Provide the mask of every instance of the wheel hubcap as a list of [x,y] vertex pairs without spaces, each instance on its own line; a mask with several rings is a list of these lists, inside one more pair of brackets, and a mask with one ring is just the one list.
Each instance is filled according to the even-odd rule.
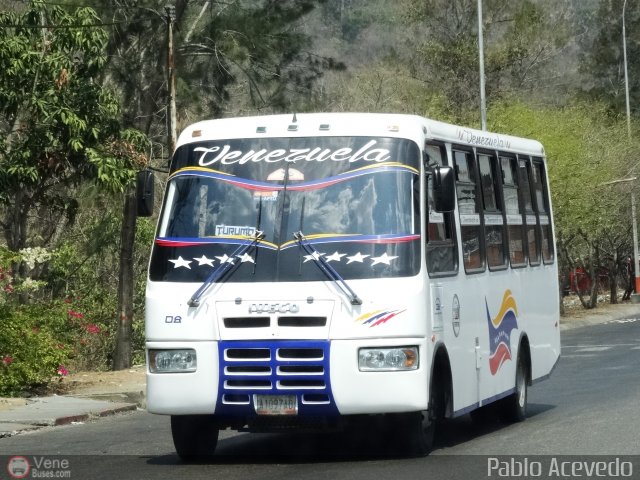
[[526,398],[526,387],[524,375],[521,368],[519,368],[518,383],[518,402],[520,407],[522,408],[525,406]]

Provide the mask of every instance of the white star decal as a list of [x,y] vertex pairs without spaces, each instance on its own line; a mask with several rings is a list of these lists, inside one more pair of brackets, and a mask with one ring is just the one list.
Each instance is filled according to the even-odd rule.
[[241,256],[237,256],[237,257],[241,262],[242,263],[248,262],[255,263],[255,261],[253,257],[247,253],[245,253]]
[[230,257],[226,254],[222,255],[224,256],[216,256],[216,258],[220,260],[221,264],[227,263],[234,264],[233,259],[234,258]]
[[199,258],[194,258],[194,260],[198,262],[198,266],[207,265],[213,267],[214,260],[212,259],[207,258],[205,255],[201,255],[203,256]]
[[387,265],[390,265],[390,261],[395,259],[399,257],[395,256],[388,256],[386,252],[384,254],[378,257],[371,257],[372,262],[371,266],[373,266],[380,263],[383,263]]
[[347,256],[348,260],[347,264],[349,264],[355,262],[363,263],[363,260],[368,257],[370,256],[368,255],[362,255],[359,251],[357,254],[352,256]]
[[178,258],[179,259],[171,260],[172,259],[168,260],[174,264],[174,268],[184,267],[188,269],[191,269],[190,264],[193,261],[183,259],[180,255]]
[[346,254],[343,254],[339,253],[336,251],[331,255],[326,257],[325,259],[327,262],[334,261],[340,262],[342,257],[346,256]]
[[310,255],[308,255],[304,256],[305,259],[303,263],[307,263],[308,261],[319,260],[319,258],[325,253],[314,252]]

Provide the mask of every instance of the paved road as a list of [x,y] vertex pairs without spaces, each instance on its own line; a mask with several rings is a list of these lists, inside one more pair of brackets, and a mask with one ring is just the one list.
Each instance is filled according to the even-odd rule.
[[[613,455],[604,461],[634,462],[633,477],[640,477],[640,321],[629,320],[571,330],[563,333],[563,357],[551,379],[530,389],[530,416],[523,424],[507,425],[491,422],[481,426],[472,423],[468,416],[448,422],[436,450],[427,458],[403,458],[390,452],[390,445],[368,438],[339,435],[267,435],[224,433],[219,443],[216,460],[207,464],[181,465],[174,454],[167,418],[140,412],[126,414],[84,425],[49,428],[32,433],[0,439],[0,455],[44,456],[57,459],[68,459],[72,478],[142,478],[273,479],[375,479],[397,478],[428,479],[488,478],[488,456],[512,455],[516,462],[538,458],[545,470],[554,457],[531,457],[535,455]],[[0,480],[5,474],[6,457],[0,460]]]

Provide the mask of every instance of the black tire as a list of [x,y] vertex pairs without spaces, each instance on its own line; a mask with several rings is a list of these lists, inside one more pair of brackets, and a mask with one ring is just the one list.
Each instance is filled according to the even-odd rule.
[[174,446],[179,457],[184,461],[191,461],[212,456],[214,454],[218,439],[219,428],[215,419],[212,415],[175,415],[171,417],[171,428]]
[[526,419],[528,395],[528,367],[523,356],[519,353],[516,367],[515,386],[515,392],[511,395],[502,400],[500,407],[500,416],[503,421],[509,423],[513,423],[520,422]]
[[409,442],[408,451],[410,455],[419,456],[426,456],[433,450],[435,435],[437,421],[433,414],[428,411],[423,412],[416,412],[408,415],[407,420],[410,422],[408,430],[409,433],[408,438]]
[[403,435],[405,447],[409,455],[418,456],[426,456],[433,450],[437,426],[444,416],[445,406],[445,398],[443,390],[439,383],[435,382],[430,392],[429,407],[428,411],[413,412],[404,414],[401,421],[401,430]]

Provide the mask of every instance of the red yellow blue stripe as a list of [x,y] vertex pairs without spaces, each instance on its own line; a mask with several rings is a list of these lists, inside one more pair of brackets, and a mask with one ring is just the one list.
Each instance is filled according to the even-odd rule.
[[[356,178],[360,176],[382,172],[407,172],[417,175],[419,171],[412,167],[396,162],[385,162],[377,165],[370,165],[352,170],[327,178],[305,182],[299,182],[288,184],[287,189],[291,191],[310,191],[323,188]],[[199,167],[185,167],[173,173],[170,177],[170,179],[186,176],[197,176],[211,178],[218,180],[246,189],[254,191],[281,191],[285,188],[283,184],[258,181],[238,177],[234,175],[216,170]]]
[[385,323],[391,319],[402,313],[406,311],[406,309],[401,310],[378,310],[371,312],[366,313],[357,318],[356,322],[362,323],[363,325],[367,325],[371,328]]

